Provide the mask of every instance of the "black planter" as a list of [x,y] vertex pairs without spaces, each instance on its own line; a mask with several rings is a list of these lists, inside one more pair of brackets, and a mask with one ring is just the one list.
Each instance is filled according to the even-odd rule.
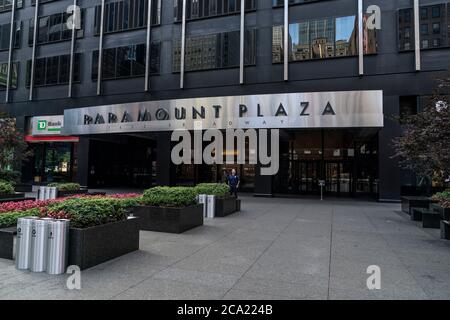
[[203,204],[180,208],[169,208],[146,206],[136,206],[133,211],[133,215],[140,218],[140,229],[143,230],[179,234],[199,226],[203,226]]
[[25,198],[25,193],[15,192],[17,193],[9,194],[0,194],[0,200],[15,199],[21,200],[19,199],[24,198]]
[[228,197],[226,198],[216,198],[216,208],[215,216],[218,217],[224,217],[230,215],[239,211],[238,208],[238,200],[234,197]]
[[32,191],[32,184],[28,184],[20,183],[15,185],[15,190],[16,192],[20,192],[31,193]]
[[441,221],[441,238],[443,239],[450,240],[450,222],[448,221]]
[[423,212],[428,210],[429,209],[419,208],[415,208],[415,207],[411,209],[411,213],[410,218],[412,221],[422,221],[422,218]]
[[80,190],[70,191],[57,191],[57,197],[60,198],[68,197],[76,195],[84,195],[88,194],[88,190],[84,189]]
[[69,265],[77,265],[83,270],[132,252],[139,250],[139,219],[134,217],[130,219],[113,223],[93,227],[85,229],[80,229],[70,228],[69,247]]
[[450,208],[444,208],[442,207],[438,204],[432,204],[432,206],[431,206],[433,210],[441,215],[441,219],[446,221],[450,221]]
[[17,231],[16,227],[11,227],[13,228],[8,228],[0,229],[0,258],[3,259],[13,260],[14,238],[17,233]]
[[411,214],[411,208],[423,208],[427,209],[429,208],[432,201],[430,198],[426,197],[402,197],[402,211],[408,214]]
[[424,211],[422,214],[422,222],[423,228],[428,228],[439,229],[440,227],[441,218],[440,214],[433,211]]

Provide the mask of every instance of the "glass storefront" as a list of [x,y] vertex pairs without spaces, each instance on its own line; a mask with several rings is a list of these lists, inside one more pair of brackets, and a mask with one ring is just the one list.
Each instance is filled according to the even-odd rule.
[[60,142],[46,142],[42,143],[34,143],[30,145],[33,152],[32,164],[33,162],[32,173],[34,183],[71,182],[76,175],[76,167],[74,159],[74,154],[76,154],[76,143]]
[[361,195],[376,195],[378,191],[378,135],[376,129],[344,129],[342,130],[302,130],[285,132],[284,138],[280,143],[280,170],[274,181],[274,192],[283,194],[320,194],[320,181],[325,181],[324,192],[330,195],[354,196]]

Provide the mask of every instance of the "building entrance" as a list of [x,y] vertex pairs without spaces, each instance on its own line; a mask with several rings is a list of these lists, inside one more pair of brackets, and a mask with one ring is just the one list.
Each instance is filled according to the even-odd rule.
[[377,130],[367,129],[347,130],[309,130],[285,132],[280,143],[280,170],[274,181],[274,193],[308,195],[320,195],[320,180],[325,182],[324,190],[325,194],[335,196],[351,196],[366,195],[375,196],[378,192],[378,137]]

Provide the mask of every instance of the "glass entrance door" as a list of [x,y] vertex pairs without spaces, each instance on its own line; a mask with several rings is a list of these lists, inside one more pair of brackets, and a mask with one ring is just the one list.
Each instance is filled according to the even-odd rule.
[[298,168],[299,188],[300,193],[306,194],[311,193],[315,193],[319,192],[320,168],[320,162],[316,161],[299,161],[296,167]]

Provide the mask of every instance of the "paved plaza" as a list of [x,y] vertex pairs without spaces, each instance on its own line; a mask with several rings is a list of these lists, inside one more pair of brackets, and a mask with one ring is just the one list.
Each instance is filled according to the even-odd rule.
[[[11,261],[0,260],[0,299],[450,299],[450,241],[439,240],[439,230],[425,230],[400,211],[400,205],[342,199],[319,201],[315,199],[272,199],[244,197],[242,212],[225,218],[205,221],[205,225],[180,235],[176,235],[141,231],[140,251],[130,254],[82,272],[82,289],[73,291],[66,289],[67,276],[53,276],[17,271]],[[366,271],[371,264],[381,267],[381,290],[369,291],[365,282],[369,276]]]

